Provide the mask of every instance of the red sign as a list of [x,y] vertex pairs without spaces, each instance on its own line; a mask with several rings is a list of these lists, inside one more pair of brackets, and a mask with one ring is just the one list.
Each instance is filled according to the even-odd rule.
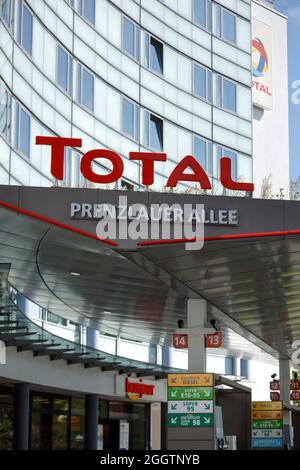
[[278,392],[270,392],[270,400],[273,401],[280,401],[280,393]]
[[292,382],[291,380],[290,386],[290,390],[300,390],[300,381],[298,380],[293,380]]
[[142,382],[142,379],[140,379],[140,383],[138,382],[130,382],[127,376],[125,379],[125,390],[127,397],[133,400],[144,397],[142,396],[144,395],[153,396],[154,394],[155,385],[153,385],[147,384]]
[[184,334],[173,334],[173,348],[176,349],[187,349],[188,347],[188,335]]
[[290,395],[290,399],[293,401],[300,401],[300,391],[294,391],[296,390],[292,391]]
[[[94,183],[101,184],[108,184],[113,183],[122,177],[124,170],[124,163],[121,157],[115,152],[105,149],[94,149],[84,154],[81,159],[80,166],[80,170],[85,179]],[[210,179],[198,160],[191,155],[186,155],[175,167],[172,171],[166,183],[166,187],[176,188],[180,181],[186,181],[198,183],[201,189],[211,189],[212,187]],[[47,136],[36,136],[36,145],[45,145],[51,147],[51,174],[58,180],[64,180],[64,152],[66,147],[72,147],[81,148],[83,139]],[[129,152],[129,160],[141,161],[142,185],[150,186],[154,184],[154,169],[155,165],[166,163],[168,158],[166,153],[142,152]],[[232,168],[231,159],[224,155],[220,160],[220,182],[225,188],[237,191],[241,191],[254,192],[254,183],[238,182],[232,179]],[[93,166],[94,160],[109,162],[113,169],[107,174],[103,174],[95,173]]]
[[217,333],[206,335],[205,338],[205,347],[208,348],[220,348],[222,345],[222,333],[220,332],[215,332]]
[[279,391],[280,389],[280,384],[279,380],[272,380],[274,381],[270,382],[270,390],[275,391]]

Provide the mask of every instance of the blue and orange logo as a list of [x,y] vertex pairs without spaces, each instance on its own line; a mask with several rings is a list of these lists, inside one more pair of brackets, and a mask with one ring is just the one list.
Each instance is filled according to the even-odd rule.
[[268,70],[269,66],[269,63],[268,56],[263,43],[260,39],[256,38],[252,40],[252,72],[253,76],[259,78],[264,76]]

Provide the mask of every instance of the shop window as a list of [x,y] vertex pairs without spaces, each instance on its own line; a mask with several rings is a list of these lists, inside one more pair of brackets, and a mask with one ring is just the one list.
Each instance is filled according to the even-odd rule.
[[122,98],[122,130],[125,134],[129,136],[135,140],[138,140],[139,132],[139,109],[137,105],[128,99]]
[[220,38],[226,41],[231,43],[236,44],[236,16],[220,6],[216,6],[216,35]]
[[5,21],[6,25],[10,28],[11,27],[12,15],[12,4],[11,0],[0,0],[0,14],[1,18]]
[[70,450],[80,450],[84,449],[84,444],[85,422],[85,400],[82,398],[75,398],[71,397],[71,405],[70,428]]
[[159,41],[150,35],[146,34],[145,39],[146,62],[146,67],[160,74],[163,74],[163,44]]
[[78,13],[84,18],[92,24],[94,25],[95,23],[95,0],[78,0]]
[[12,450],[13,446],[13,392],[8,389],[0,389],[0,451],[5,450]]
[[24,155],[28,158],[30,157],[30,117],[28,113],[16,102],[16,117],[15,122],[16,120],[15,139],[15,148]]
[[138,26],[127,18],[123,16],[122,21],[122,49],[129,55],[135,59],[139,61],[140,47],[140,30]]
[[144,117],[145,121],[144,126],[145,124],[144,138],[145,136],[145,146],[157,151],[163,151],[163,120],[152,114],[147,111],[145,111]]
[[194,156],[199,163],[209,176],[213,175],[212,174],[212,146],[211,142],[197,136],[194,136]]
[[211,16],[212,18],[211,10],[212,12],[211,0],[193,0],[193,21],[202,28],[206,29],[211,32]]
[[221,76],[217,76],[217,106],[223,109],[236,113],[237,111],[237,90],[236,83]]
[[10,141],[11,125],[11,106],[12,100],[11,96],[5,88],[0,85],[0,132],[3,137],[9,142]]
[[73,60],[70,54],[67,53],[61,46],[57,46],[57,70],[56,77],[57,83],[70,97],[72,94],[73,72]]
[[194,64],[193,78],[194,88],[194,94],[210,102],[212,101],[212,74],[210,70],[205,68],[205,67]]
[[32,15],[29,10],[21,0],[20,5],[19,15],[18,30],[18,41],[21,46],[26,50],[29,55],[32,55],[32,46],[33,24],[33,19]]
[[222,157],[226,157],[231,159],[231,167],[232,165],[231,172],[232,178],[237,181],[237,155],[236,153],[221,146],[217,146],[217,170],[218,178],[220,178],[220,161]]
[[76,99],[78,103],[93,112],[94,110],[94,78],[92,74],[87,71],[82,65],[78,63],[77,66],[77,78],[76,95]]

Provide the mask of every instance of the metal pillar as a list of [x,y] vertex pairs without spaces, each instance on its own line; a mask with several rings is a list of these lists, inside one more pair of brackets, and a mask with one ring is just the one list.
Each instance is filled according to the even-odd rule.
[[[290,363],[289,359],[280,359],[279,362],[280,391],[280,396],[284,406],[290,406]],[[283,415],[284,439],[285,447],[289,447],[290,441],[289,443],[290,433],[290,427],[292,424],[292,420],[291,411],[287,410],[283,410]]]
[[99,349],[99,331],[97,330],[92,329],[88,327],[86,329],[86,344],[87,346],[95,349]]
[[29,407],[30,389],[28,384],[24,383],[16,383],[14,389],[14,425],[13,442],[13,446],[14,450],[28,450],[29,442]]
[[85,400],[85,450],[97,450],[98,444],[97,438],[98,426],[99,406],[98,395],[86,395]]
[[[191,332],[188,336],[188,368],[189,372],[206,372],[206,359],[205,336],[205,328],[207,320],[207,302],[203,299],[189,299],[188,302],[187,316],[188,320],[188,328]],[[193,328],[195,328],[195,331],[193,335]]]

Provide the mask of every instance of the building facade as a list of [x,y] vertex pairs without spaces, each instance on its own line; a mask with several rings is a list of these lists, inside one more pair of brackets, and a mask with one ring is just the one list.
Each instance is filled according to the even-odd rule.
[[289,198],[290,169],[289,160],[289,103],[288,78],[287,18],[272,7],[272,2],[262,2],[252,1],[253,65],[253,174],[255,185],[255,197]]
[[[155,190],[163,190],[167,178],[177,162],[186,155],[193,153],[212,179],[213,193],[221,191],[218,182],[220,156],[225,155],[231,158],[234,178],[241,181],[252,181],[251,33],[251,1],[247,0],[214,2],[210,0],[165,1],[53,0],[12,2],[2,0],[1,6],[1,183],[40,186],[56,185],[50,173],[49,148],[35,146],[35,135],[54,135],[83,138],[82,149],[67,149],[63,186],[84,186],[79,170],[80,153],[95,148],[109,148],[126,158],[124,180],[119,184],[128,189],[141,188],[141,175],[139,163],[128,160],[129,151],[163,151],[168,154],[168,163],[156,165]],[[109,165],[103,161],[98,171],[109,172]],[[180,191],[188,190],[187,185],[181,184]]]

